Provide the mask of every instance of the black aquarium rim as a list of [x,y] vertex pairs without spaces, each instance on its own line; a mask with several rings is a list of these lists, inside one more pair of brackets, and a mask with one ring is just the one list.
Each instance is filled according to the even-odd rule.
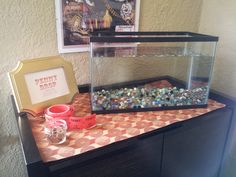
[[[123,42],[127,43],[138,42],[216,42],[220,39],[216,36],[207,35],[198,33],[177,31],[175,32],[171,31],[153,32],[113,32],[104,31],[100,32],[95,32],[91,33],[90,40],[90,42],[106,42],[110,43]],[[166,37],[158,37],[162,35],[166,35]],[[157,35],[154,38],[153,35]],[[182,35],[187,35],[183,37]],[[171,37],[171,36],[175,36],[176,37]],[[130,36],[133,35],[133,37]]]
[[107,114],[122,113],[139,112],[143,112],[156,111],[173,110],[190,109],[201,108],[205,108],[209,105],[207,104],[204,104],[200,105],[189,105],[175,106],[171,106],[155,107],[145,108],[141,108],[133,109],[135,108],[126,109],[122,109],[118,110],[120,109],[112,110],[102,110],[96,111],[91,109],[91,113],[100,114]]

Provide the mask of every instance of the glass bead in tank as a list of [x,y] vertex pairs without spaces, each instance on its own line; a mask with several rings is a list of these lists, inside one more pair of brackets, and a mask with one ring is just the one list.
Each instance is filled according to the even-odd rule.
[[105,90],[97,91],[93,92],[92,99],[93,110],[101,111],[101,110],[134,109],[144,108],[157,107],[183,106],[188,105],[201,105],[206,104],[207,90],[208,90],[207,86],[198,87],[190,90],[181,88],[173,87],[167,87],[161,88],[149,87],[147,83],[147,85],[137,87],[129,88],[124,88]]

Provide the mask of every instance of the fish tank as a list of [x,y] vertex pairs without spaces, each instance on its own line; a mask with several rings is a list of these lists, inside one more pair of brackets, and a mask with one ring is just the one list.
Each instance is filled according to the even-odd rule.
[[208,35],[189,32],[97,32],[90,35],[90,74],[91,86],[90,90],[91,94],[91,109],[93,113],[114,113],[161,110],[166,109],[198,108],[207,106],[213,67],[218,37]]

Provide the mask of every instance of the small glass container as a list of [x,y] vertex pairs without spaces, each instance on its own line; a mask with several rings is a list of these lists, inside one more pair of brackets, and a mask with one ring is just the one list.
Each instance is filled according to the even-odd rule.
[[61,144],[65,142],[66,141],[66,137],[67,125],[65,120],[54,118],[55,119],[50,119],[46,121],[45,125],[44,132],[48,140],[51,144]]

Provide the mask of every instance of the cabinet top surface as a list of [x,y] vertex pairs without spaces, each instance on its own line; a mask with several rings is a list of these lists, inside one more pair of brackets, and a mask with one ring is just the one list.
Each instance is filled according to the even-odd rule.
[[[97,124],[100,125],[95,127],[91,129],[77,130],[71,130],[67,132],[67,139],[65,143],[60,145],[51,145],[47,140],[43,132],[45,123],[32,117],[29,117],[30,123],[34,137],[42,159],[45,162],[49,162],[59,160],[81,154],[85,152],[89,151],[106,146],[110,144],[124,140],[141,135],[145,133],[165,127],[172,124],[190,119],[207,113],[220,108],[224,107],[225,105],[215,101],[209,99],[208,103],[208,107],[204,108],[191,109],[173,110],[156,111],[144,112],[126,113],[112,114],[105,114],[97,115]],[[90,108],[90,99],[88,93],[81,93],[76,95],[72,103],[75,108],[76,116],[82,116],[89,115],[91,111]]]

